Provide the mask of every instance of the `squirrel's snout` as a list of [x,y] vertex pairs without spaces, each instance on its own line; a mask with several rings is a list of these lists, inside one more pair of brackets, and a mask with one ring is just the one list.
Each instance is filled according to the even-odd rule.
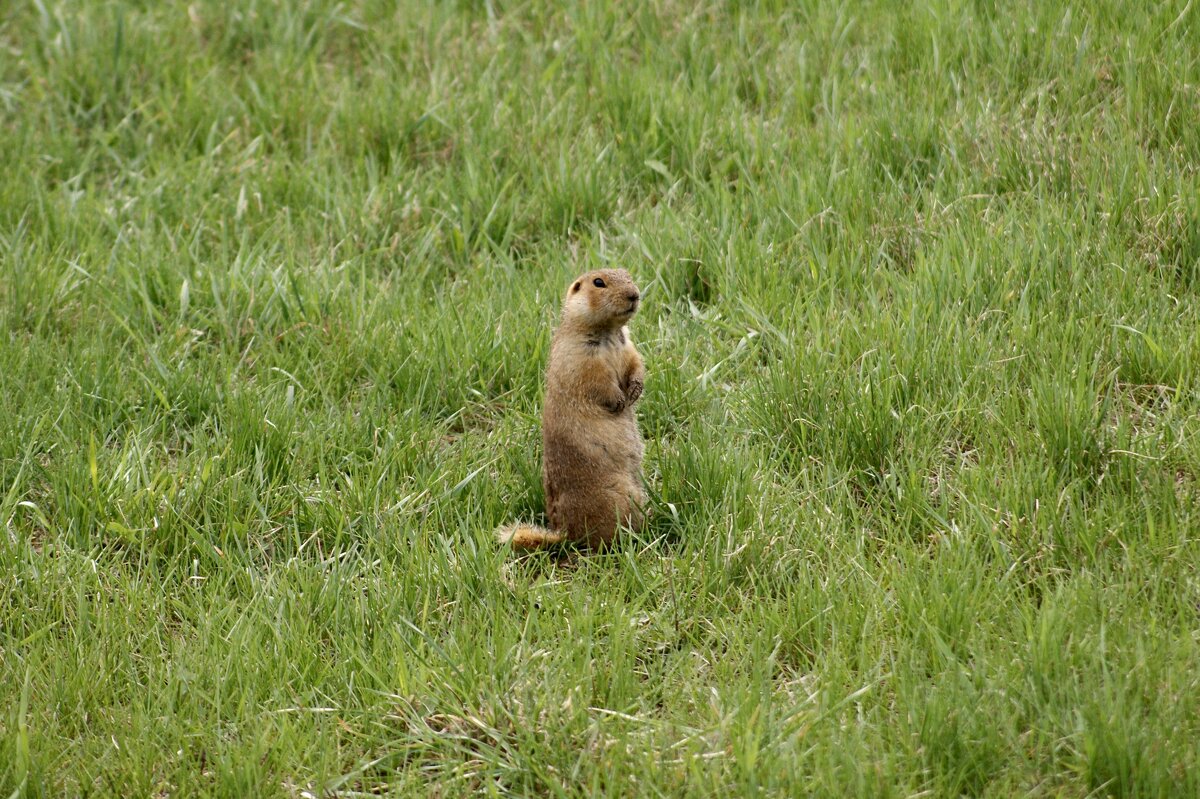
[[627,294],[627,299],[632,302],[637,302],[640,298],[640,294],[636,291],[632,291]]

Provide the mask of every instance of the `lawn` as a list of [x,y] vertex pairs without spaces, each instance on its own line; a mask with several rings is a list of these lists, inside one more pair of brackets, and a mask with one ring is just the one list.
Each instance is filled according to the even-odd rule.
[[[1163,797],[1200,795],[1200,13],[1193,3],[907,2],[504,2],[30,0],[0,5],[0,796],[568,796]],[[602,554],[517,557],[493,541],[498,524],[543,518],[539,418],[542,372],[560,299],[575,274],[608,265],[632,271],[645,301],[631,328],[649,371],[639,410],[654,517],[648,529]]]

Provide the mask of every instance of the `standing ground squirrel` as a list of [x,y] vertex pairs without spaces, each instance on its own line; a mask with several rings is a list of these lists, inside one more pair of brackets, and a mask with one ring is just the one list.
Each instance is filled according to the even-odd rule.
[[620,523],[636,529],[644,522],[645,493],[641,481],[641,466],[644,449],[633,408],[643,391],[645,369],[625,325],[637,311],[641,293],[626,270],[597,270],[582,275],[571,283],[564,301],[561,322],[554,332],[547,371],[543,418],[544,469],[543,478],[547,514],[552,530],[519,522],[497,530],[498,539],[518,549],[539,548],[568,540],[592,547],[611,542]]

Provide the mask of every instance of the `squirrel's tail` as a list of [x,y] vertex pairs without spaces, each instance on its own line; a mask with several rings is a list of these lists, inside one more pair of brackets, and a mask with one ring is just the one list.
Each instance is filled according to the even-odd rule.
[[499,528],[496,532],[497,539],[502,544],[509,544],[513,549],[522,550],[539,549],[566,541],[566,536],[539,526],[525,523],[517,523]]

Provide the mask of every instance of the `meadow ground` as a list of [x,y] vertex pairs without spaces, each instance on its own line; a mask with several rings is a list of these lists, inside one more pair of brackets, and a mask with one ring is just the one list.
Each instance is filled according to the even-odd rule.
[[[438,796],[1200,796],[1200,466],[1197,295],[1200,290],[1200,11],[1190,3],[832,3],[441,3],[303,0],[175,3],[37,0],[3,5],[0,24],[0,796]],[[646,296],[633,328],[650,370],[641,412],[655,512],[652,528],[607,555],[515,558],[491,540],[498,523],[539,517],[539,383],[559,297],[574,273],[605,264],[630,268]]]

